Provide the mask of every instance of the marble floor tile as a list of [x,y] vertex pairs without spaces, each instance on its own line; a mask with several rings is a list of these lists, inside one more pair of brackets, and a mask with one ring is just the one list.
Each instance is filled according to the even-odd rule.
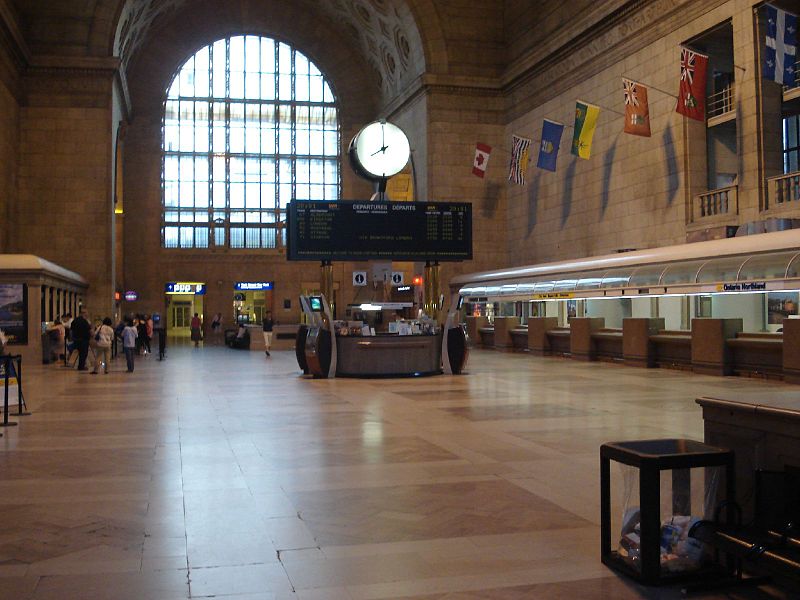
[[[472,352],[467,375],[390,380],[313,380],[300,376],[293,353],[276,351],[268,362],[261,353],[233,352],[221,347],[197,348],[170,346],[167,361],[140,359],[130,377],[117,359],[108,378],[92,377],[53,365],[29,365],[26,372],[26,398],[33,413],[0,437],[0,600],[170,600],[182,598],[228,598],[238,600],[466,600],[675,598],[676,589],[647,589],[618,577],[599,562],[599,445],[606,441],[668,437],[702,438],[703,426],[696,396],[727,391],[789,393],[796,388],[776,382],[733,379],[477,350]],[[710,593],[697,598],[785,599],[772,590],[727,596]]]

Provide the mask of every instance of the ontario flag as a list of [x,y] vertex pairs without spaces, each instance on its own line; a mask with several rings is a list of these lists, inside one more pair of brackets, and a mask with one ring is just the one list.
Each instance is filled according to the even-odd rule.
[[480,178],[484,178],[487,167],[490,154],[492,149],[489,145],[481,143],[477,143],[473,165],[472,173]]
[[676,111],[684,116],[701,121],[705,121],[706,79],[708,56],[693,51],[686,48],[681,48],[680,88]]
[[647,90],[647,87],[637,82],[623,78],[623,85],[625,109],[625,117],[624,132],[635,135],[647,137],[651,136]]

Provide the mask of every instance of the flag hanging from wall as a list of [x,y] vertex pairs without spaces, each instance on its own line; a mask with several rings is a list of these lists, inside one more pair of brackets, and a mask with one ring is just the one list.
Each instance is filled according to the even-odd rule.
[[562,135],[564,129],[564,125],[560,123],[546,119],[544,119],[542,127],[541,140],[537,163],[537,167],[551,171],[556,171],[556,163]]
[[480,178],[484,178],[488,164],[489,157],[492,149],[489,145],[481,143],[477,143],[473,165],[472,173]]
[[790,87],[795,87],[796,34],[797,30],[797,16],[767,4],[767,27],[764,72],[763,77]]
[[705,121],[706,79],[708,56],[693,51],[683,47],[681,51],[680,78],[680,88],[676,110],[680,114],[699,121]]
[[623,85],[625,109],[625,117],[624,132],[635,135],[647,137],[651,135],[649,116],[649,111],[647,91],[647,87],[637,82],[623,78]]
[[508,180],[521,185],[525,185],[525,174],[529,158],[529,148],[531,143],[530,139],[513,135],[512,140],[512,153]]
[[571,150],[573,155],[586,159],[590,158],[592,141],[600,110],[599,107],[582,101],[576,101],[574,132]]

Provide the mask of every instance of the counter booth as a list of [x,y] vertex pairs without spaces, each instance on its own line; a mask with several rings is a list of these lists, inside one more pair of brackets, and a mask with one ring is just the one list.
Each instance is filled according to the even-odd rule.
[[65,350],[47,332],[54,319],[68,313],[76,316],[89,283],[80,275],[34,255],[4,254],[0,257],[0,327],[7,341],[1,351],[7,354],[21,355],[24,362],[49,362]]
[[[386,330],[377,331],[365,321],[334,321],[326,297],[322,296],[300,296],[300,303],[310,325],[302,325],[297,336],[296,350],[298,363],[304,372],[319,377],[395,377],[420,376],[462,372],[467,358],[466,338],[463,329],[457,321],[454,307],[443,326],[428,318],[391,320],[386,319]],[[393,310],[392,306],[377,305],[377,309]]]
[[785,231],[499,270],[458,276],[451,283],[452,290],[462,298],[465,309],[462,314],[472,345],[499,350],[527,352],[534,355],[568,356],[580,360],[609,360],[636,366],[687,369],[707,374],[760,376],[800,382],[800,232]]

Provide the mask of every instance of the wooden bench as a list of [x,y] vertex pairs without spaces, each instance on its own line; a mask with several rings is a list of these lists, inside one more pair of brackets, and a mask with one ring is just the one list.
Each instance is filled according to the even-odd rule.
[[479,331],[480,339],[481,346],[485,348],[494,348],[495,344],[494,339],[494,327],[482,327],[477,331]]
[[517,327],[511,330],[512,343],[514,351],[528,351],[528,327]]
[[655,348],[655,362],[658,367],[671,368],[686,370],[691,370],[692,366],[692,358],[691,349],[692,343],[691,332],[685,331],[661,330],[657,333],[649,337]]
[[621,329],[605,328],[592,333],[591,338],[594,344],[595,350],[595,356],[598,360],[615,361],[623,361],[623,334]]
[[569,356],[571,355],[571,347],[570,342],[571,332],[568,327],[559,327],[557,328],[551,329],[546,332],[552,354],[556,355]]
[[730,348],[732,355],[733,370],[735,374],[746,376],[758,376],[770,379],[778,379],[783,377],[783,335],[779,333],[739,333],[736,338],[727,340],[726,345]]

